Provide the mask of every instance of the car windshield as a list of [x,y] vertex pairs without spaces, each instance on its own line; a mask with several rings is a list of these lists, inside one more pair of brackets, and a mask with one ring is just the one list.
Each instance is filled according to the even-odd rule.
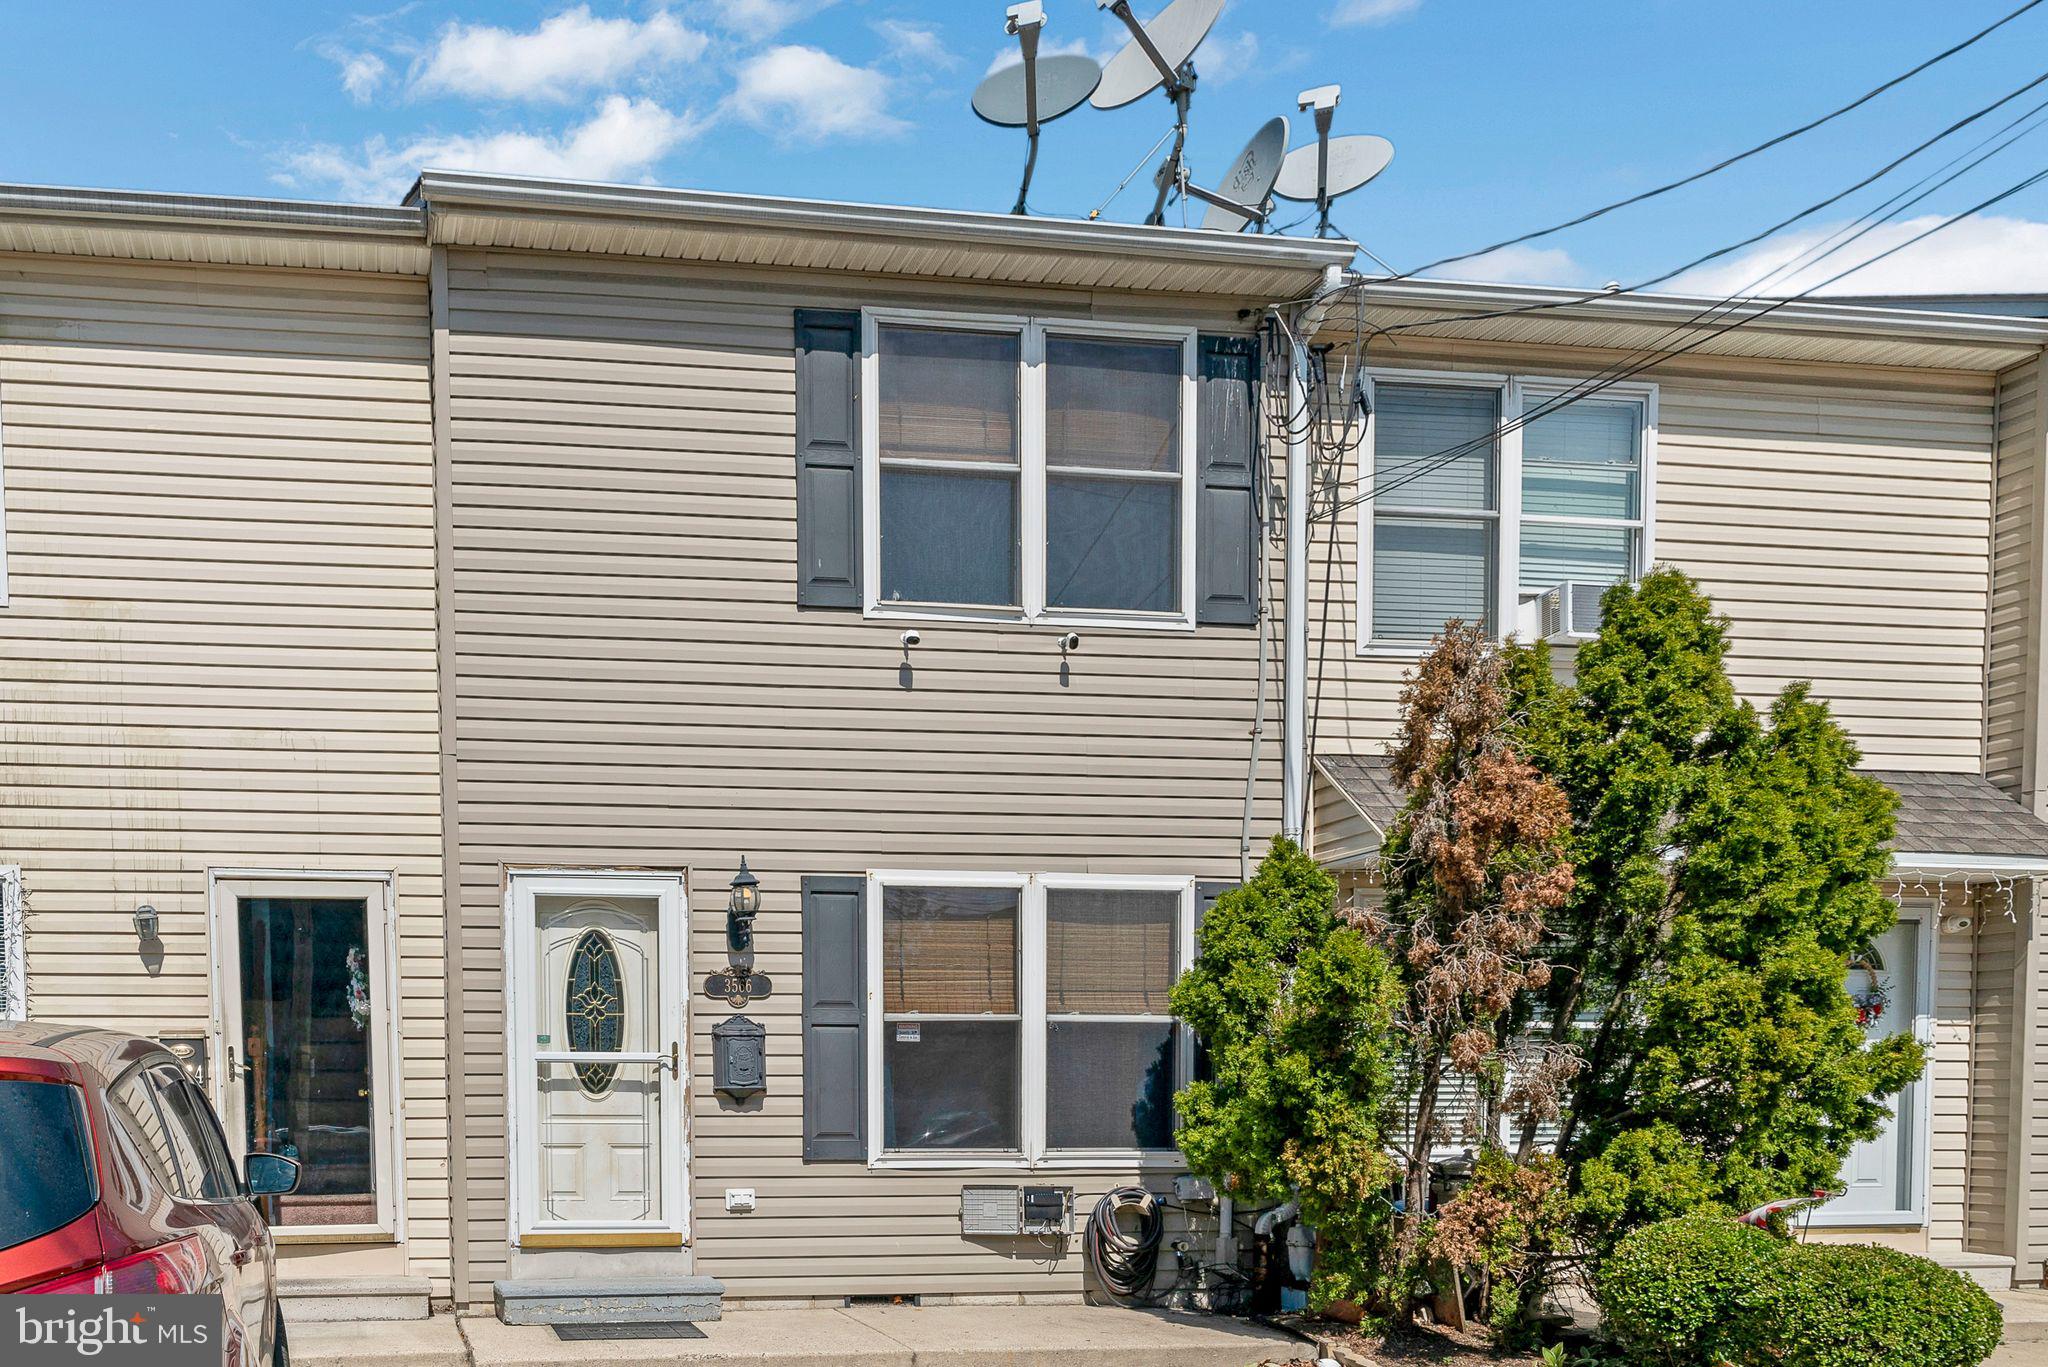
[[0,1165],[0,1250],[60,1229],[89,1211],[97,1199],[81,1091],[66,1083],[18,1079],[0,1079],[0,1133],[8,1136],[9,1159]]

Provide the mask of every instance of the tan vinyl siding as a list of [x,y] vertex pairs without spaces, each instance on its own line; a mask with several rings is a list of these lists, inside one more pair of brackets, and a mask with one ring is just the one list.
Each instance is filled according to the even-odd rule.
[[[466,251],[449,256],[454,662],[465,1013],[462,1088],[468,1137],[469,1296],[481,1300],[508,1267],[502,865],[689,865],[695,975],[723,962],[725,885],[743,852],[763,882],[757,965],[776,986],[746,1012],[768,1026],[769,1091],[756,1110],[724,1106],[710,1091],[709,1027],[733,1011],[697,993],[691,1022],[694,1262],[740,1297],[1078,1292],[1079,1244],[1056,1256],[1032,1241],[963,1241],[958,1228],[959,1187],[972,1173],[887,1172],[801,1161],[799,877],[894,867],[1002,871],[1119,871],[1236,879],[1256,683],[1257,635],[1243,627],[1172,633],[1091,629],[1063,672],[1055,629],[930,623],[906,659],[899,623],[796,609],[793,308],[874,304],[1135,312],[1076,291],[1045,295]],[[1277,682],[1253,829],[1262,838],[1277,826]],[[1083,1207],[1137,1172],[1060,1173]],[[1235,324],[1234,306],[1152,302],[1152,314]],[[726,1185],[756,1188],[754,1215],[724,1213]]]
[[[2003,895],[1981,898],[1974,959],[1974,991],[1968,1102],[1968,1151],[1966,1169],[1965,1249],[1973,1252],[2003,1254],[2012,1253],[2012,1207],[2014,1203],[2013,1121],[2019,962],[2024,946],[2017,924],[2007,917]],[[2014,907],[2015,915],[2025,915],[2024,904]]]
[[1992,588],[1988,637],[1986,774],[2032,803],[2038,786],[2040,684],[2043,539],[2048,533],[2042,514],[2048,490],[2040,407],[2045,366],[2039,361],[2003,372],[1997,379],[1997,462],[1994,486]]
[[[1984,752],[1985,623],[1989,604],[1992,395],[1989,376],[1685,358],[1641,378],[1660,384],[1654,558],[1693,574],[1732,623],[1729,669],[1742,695],[1763,704],[1790,680],[1810,679],[1876,767],[1979,772]],[[1310,603],[1320,625],[1327,557],[1336,556],[1327,618],[1337,633],[1309,693],[1323,696],[1316,723],[1319,749],[1370,752],[1390,733],[1406,660],[1357,655],[1352,648],[1358,567],[1355,514],[1317,522]],[[1602,353],[1568,359],[1556,350],[1512,349],[1496,351],[1412,341],[1403,344],[1400,366],[1569,378],[1613,359]],[[1355,488],[1356,462],[1346,462],[1341,489]]]
[[[395,873],[407,1246],[388,1251],[378,1270],[428,1275],[443,1295],[448,1282],[445,1029],[425,282],[369,276],[0,256],[0,419],[11,599],[0,626],[0,862],[20,864],[28,896],[27,953],[32,1016],[157,1034],[206,1033],[211,1018],[206,893],[209,868],[346,869]],[[162,912],[163,961],[144,963],[129,918],[144,901]]]

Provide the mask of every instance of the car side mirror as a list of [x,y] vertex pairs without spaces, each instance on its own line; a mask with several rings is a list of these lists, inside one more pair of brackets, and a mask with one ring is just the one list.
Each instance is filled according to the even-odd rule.
[[295,1160],[274,1153],[249,1153],[245,1159],[246,1184],[252,1197],[280,1196],[294,1192],[300,1180],[300,1164]]

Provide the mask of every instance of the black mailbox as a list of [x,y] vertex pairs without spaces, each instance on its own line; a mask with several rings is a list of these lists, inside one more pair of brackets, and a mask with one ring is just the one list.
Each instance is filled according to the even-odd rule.
[[744,1015],[727,1019],[713,1028],[714,1091],[736,1100],[745,1100],[765,1091],[765,1028]]

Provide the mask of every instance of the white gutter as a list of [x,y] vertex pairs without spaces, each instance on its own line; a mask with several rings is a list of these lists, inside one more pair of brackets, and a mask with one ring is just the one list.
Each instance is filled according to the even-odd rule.
[[980,212],[714,192],[666,187],[613,185],[477,173],[428,170],[422,173],[406,200],[433,215],[466,208],[514,214],[558,214],[628,218],[961,244],[971,242],[1020,249],[1058,249],[1319,271],[1351,262],[1357,246],[1341,239],[1313,239]]
[[2048,857],[1894,852],[1889,876],[1914,875],[1943,875],[1998,874],[2034,877],[2048,874]]
[[[1458,314],[1545,307],[1520,316],[1526,321],[1544,318],[1673,324],[1690,321],[1703,310],[1726,302],[1710,297],[1660,293],[1594,294],[1568,288],[1359,276],[1359,286],[1369,303],[1384,307],[1443,311]],[[1769,330],[1818,332],[1918,340],[2038,347],[2048,343],[2048,319],[2042,319],[1805,300],[1774,307],[1756,324]],[[1719,321],[1731,321],[1768,309],[1774,300],[1760,299],[1722,313]]]
[[425,224],[423,212],[415,206],[385,206],[172,193],[26,185],[0,185],[0,216],[139,221],[154,225],[187,224],[215,229],[303,230],[399,237],[424,242]]

